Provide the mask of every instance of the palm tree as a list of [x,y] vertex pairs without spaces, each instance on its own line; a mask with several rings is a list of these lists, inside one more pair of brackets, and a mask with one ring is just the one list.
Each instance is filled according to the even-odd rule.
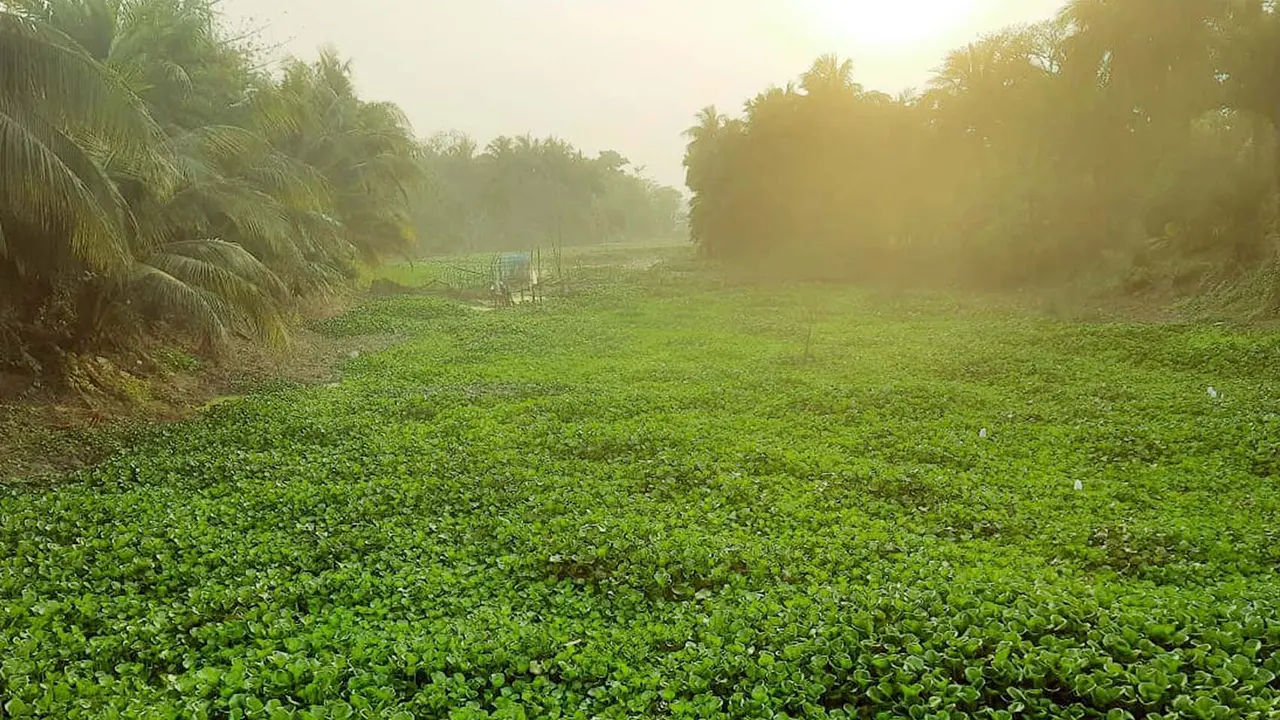
[[297,125],[275,142],[286,153],[319,171],[335,191],[335,218],[343,227],[349,243],[360,256],[370,261],[408,253],[416,242],[409,206],[411,190],[426,180],[420,162],[422,150],[402,112],[394,104],[363,102],[355,95],[349,63],[340,59],[332,50],[325,50],[315,64],[295,62],[288,66],[280,89],[298,111]]
[[747,102],[744,107],[746,120],[749,124],[755,124],[765,117],[770,117],[776,113],[784,112],[786,109],[794,107],[790,102],[798,96],[795,83],[789,83],[784,87],[774,86],[756,96]]
[[[72,237],[72,248],[97,270],[87,284],[81,279],[75,322],[79,342],[89,342],[113,322],[130,322],[111,314],[126,306],[190,329],[214,346],[235,327],[243,327],[270,341],[283,338],[281,306],[288,299],[276,271],[293,278],[295,291],[315,281],[332,263],[335,233],[324,213],[333,201],[324,180],[314,170],[275,150],[254,125],[260,104],[249,102],[250,74],[216,31],[208,4],[159,0],[56,2],[36,4],[32,16],[4,15],[11,41],[2,41],[5,67],[31,68],[28,86],[6,85],[6,116],[40,119],[42,109],[55,119],[71,118],[59,145],[45,137],[39,146],[56,155],[69,178],[50,173],[59,165],[46,160],[42,180],[53,189],[31,196],[58,199],[68,208],[48,208],[10,193],[0,203],[0,225],[17,228],[34,225],[14,211],[34,208],[43,224],[16,236],[56,249],[58,238]],[[59,61],[110,91],[88,89],[83,101],[60,88],[37,88],[41,75],[60,81],[70,74],[54,64]],[[48,275],[74,273],[63,253],[40,252],[18,248],[17,263],[23,268],[42,257]],[[23,164],[40,169],[23,152],[5,153],[6,169],[0,182],[23,180]],[[59,128],[51,121],[25,125],[48,136]],[[76,123],[77,102],[84,102],[86,122]],[[69,207],[81,197],[97,201]],[[78,240],[93,232],[93,244]],[[231,120],[251,127],[222,125]],[[127,86],[139,87],[145,100]]]
[[131,158],[139,175],[162,176],[165,168],[151,149],[161,135],[139,99],[125,88],[118,77],[76,45],[72,39],[41,20],[0,9],[0,100],[0,258],[28,272],[56,273],[69,260],[81,261],[97,272],[116,273],[130,266],[130,237],[135,221],[124,199],[93,151],[99,149]]
[[862,90],[862,86],[853,81],[854,64],[850,59],[841,60],[836,54],[827,54],[818,58],[810,69],[802,75],[800,85],[808,94],[843,93],[859,94]]
[[218,31],[211,6],[202,0],[57,0],[44,7],[50,21],[59,25],[138,91],[166,135],[157,145],[177,170],[171,188],[141,181],[113,155],[103,164],[138,218],[132,252],[135,262],[125,290],[145,313],[188,327],[216,346],[237,325],[273,342],[283,337],[280,307],[287,298],[277,274],[289,278],[295,291],[314,284],[318,270],[303,256],[307,235],[302,228],[308,214],[322,212],[329,195],[310,169],[274,150],[265,140],[263,104],[251,102],[253,91],[270,90],[254,79],[245,58],[230,47]]
[[714,105],[709,105],[700,110],[696,115],[697,123],[684,131],[685,137],[692,142],[709,141],[721,130],[728,121],[728,117],[720,113]]
[[714,150],[716,142],[729,122],[729,118],[719,112],[715,106],[711,105],[703,108],[697,115],[697,123],[685,131],[684,136],[689,140],[683,164],[686,169],[686,182],[688,187],[695,192],[702,184],[707,161]]

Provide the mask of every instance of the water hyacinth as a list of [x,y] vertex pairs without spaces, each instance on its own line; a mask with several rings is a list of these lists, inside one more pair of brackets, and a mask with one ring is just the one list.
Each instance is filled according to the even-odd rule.
[[[428,296],[381,299],[318,326],[332,337],[403,335],[405,343],[346,364],[341,391],[292,386],[247,394],[53,488],[0,493],[0,715],[7,717],[414,718],[670,717],[675,718],[1268,718],[1280,703],[1276,682],[1280,593],[1271,528],[1280,526],[1280,506],[1263,500],[1238,513],[1239,501],[1272,494],[1276,427],[1266,388],[1280,386],[1280,363],[1232,379],[1243,419],[1210,417],[1215,443],[1186,443],[1176,395],[1180,370],[1134,366],[1123,358],[1201,344],[1134,329],[1067,324],[1040,334],[1021,315],[954,318],[919,303],[885,307],[853,289],[823,288],[827,363],[779,365],[778,331],[805,306],[795,288],[726,290],[696,278],[649,274],[662,282],[608,280],[571,303],[484,314]],[[995,388],[984,378],[964,381],[948,359],[1016,345],[1026,373],[1053,362],[1062,382],[1049,389]],[[1097,407],[1097,386],[1130,386],[1152,401]],[[1001,442],[969,443],[972,416],[1000,420]],[[1238,469],[1227,492],[1210,492],[1225,468]],[[743,306],[783,309],[743,319]],[[850,366],[867,381],[850,385]]]

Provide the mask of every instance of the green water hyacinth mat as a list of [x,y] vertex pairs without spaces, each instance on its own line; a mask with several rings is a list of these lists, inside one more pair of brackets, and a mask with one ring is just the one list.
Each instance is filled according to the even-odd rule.
[[654,272],[624,286],[598,288],[542,307],[483,313],[424,297],[375,301],[321,327],[332,334],[401,333],[404,344],[351,361],[338,387],[280,387],[217,406],[193,422],[157,430],[137,447],[56,487],[0,494],[0,695],[4,718],[1103,718],[1275,718],[1280,711],[1280,480],[1280,342],[1274,334],[1220,328],[1073,324],[936,297],[889,300],[835,287],[735,288]]

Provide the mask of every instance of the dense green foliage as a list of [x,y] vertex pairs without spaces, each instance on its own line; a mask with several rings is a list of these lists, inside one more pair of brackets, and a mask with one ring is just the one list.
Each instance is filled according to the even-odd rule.
[[415,245],[407,194],[420,180],[419,147],[397,107],[358,99],[348,66],[328,51],[314,64],[293,61],[274,77],[256,68],[257,55],[225,36],[210,0],[11,0],[0,4],[0,327],[0,365],[37,371],[85,350],[133,342],[144,328],[163,322],[214,345],[232,332],[251,332],[267,341],[281,337],[284,317],[297,300],[352,278],[355,261],[405,253]]
[[647,241],[685,236],[683,198],[678,190],[653,183],[616,152],[608,151],[590,159],[566,142],[554,138],[540,139],[498,137],[479,153],[475,142],[465,135],[440,134],[427,143],[424,164],[428,180],[415,198],[415,215],[424,253],[552,248],[608,242]]
[[1056,21],[999,32],[951,53],[926,90],[892,98],[854,83],[852,64],[825,56],[795,85],[768,90],[747,103],[744,117],[732,120],[709,107],[689,133],[688,184],[695,194],[690,222],[695,237],[712,257],[753,259],[834,277],[899,277],[998,284],[1032,284],[1072,279],[1109,267],[1133,263],[1132,288],[1170,281],[1180,290],[1276,268],[1280,103],[1280,13],[1270,0],[1074,0]]
[[219,23],[214,0],[11,0],[0,3],[0,273],[0,369],[67,371],[77,355],[136,342],[140,334],[162,325],[215,348],[232,332],[272,341],[283,337],[287,317],[302,301],[352,280],[356,263],[429,252],[522,249],[674,236],[683,233],[681,194],[654,184],[615,152],[589,159],[562,141],[500,138],[479,154],[470,139],[442,136],[423,145],[414,137],[398,107],[359,99],[347,64],[328,50],[314,64],[292,61],[273,74],[252,47],[229,37]]
[[744,290],[658,271],[556,304],[483,314],[422,297],[379,300],[323,327],[332,333],[406,332],[407,344],[352,361],[342,385],[251,395],[171,430],[54,490],[0,494],[0,690],[8,717],[442,718],[447,717],[1270,718],[1280,711],[1280,465],[1277,456],[1280,341],[1272,334],[1213,328],[1072,324],[940,298],[885,299],[823,286]]

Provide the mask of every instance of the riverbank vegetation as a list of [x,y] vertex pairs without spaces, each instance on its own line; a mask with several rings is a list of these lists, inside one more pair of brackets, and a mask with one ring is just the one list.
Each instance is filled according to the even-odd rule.
[[726,115],[708,107],[690,130],[687,165],[694,237],[708,256],[760,264],[800,276],[989,288],[1036,288],[1084,281],[1132,293],[1253,295],[1250,310],[1272,314],[1280,305],[1277,221],[1280,172],[1280,12],[1266,0],[1132,0],[1076,0],[1054,21],[996,32],[952,52],[926,87],[894,97],[859,85],[855,62],[824,56],[795,83],[769,89],[747,102],[742,115]]
[[156,337],[205,355],[217,353],[235,335],[266,346],[282,343],[295,316],[322,298],[350,287],[360,266],[437,251],[523,249],[546,243],[569,245],[678,233],[681,196],[641,177],[617,152],[590,159],[561,140],[498,139],[485,153],[418,139],[398,106],[360,97],[350,64],[331,48],[312,61],[269,62],[250,35],[236,38],[225,29],[211,0],[8,0],[0,4],[0,287],[0,374],[39,381],[93,374],[85,364]]

